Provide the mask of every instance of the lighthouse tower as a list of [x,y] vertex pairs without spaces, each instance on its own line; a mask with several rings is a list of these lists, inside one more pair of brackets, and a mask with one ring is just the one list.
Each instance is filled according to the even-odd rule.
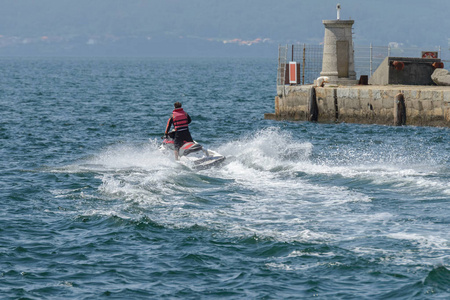
[[358,83],[354,69],[354,55],[352,37],[352,25],[354,24],[354,20],[340,20],[340,6],[338,3],[337,8],[337,20],[322,20],[325,27],[323,55],[321,76],[325,76],[329,78],[328,81],[331,84],[346,85],[354,85]]

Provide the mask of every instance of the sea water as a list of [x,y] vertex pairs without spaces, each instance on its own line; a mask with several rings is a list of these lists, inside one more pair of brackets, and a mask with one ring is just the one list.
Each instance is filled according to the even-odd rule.
[[[450,130],[445,128],[265,121],[262,114],[274,111],[277,59],[41,58],[0,58],[0,298],[5,299],[296,299],[450,299]],[[193,170],[175,162],[172,154],[166,155],[157,149],[175,101],[180,101],[192,118],[191,131],[194,140],[228,157],[222,167],[200,171]]]

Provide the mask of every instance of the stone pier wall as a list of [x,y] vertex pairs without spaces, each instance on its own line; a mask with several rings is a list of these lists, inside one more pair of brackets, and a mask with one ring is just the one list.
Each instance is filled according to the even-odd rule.
[[[394,125],[394,118],[396,114],[396,95],[400,93],[404,95],[406,110],[406,125],[450,127],[450,87],[432,86],[389,85],[385,86],[357,85],[355,86],[337,86],[315,87],[316,101],[318,112],[318,122],[340,122],[372,124]],[[312,104],[311,93],[312,85],[303,85],[301,86],[279,86],[275,100],[275,114],[265,114],[266,119],[287,120],[300,120],[305,121],[311,119]]]

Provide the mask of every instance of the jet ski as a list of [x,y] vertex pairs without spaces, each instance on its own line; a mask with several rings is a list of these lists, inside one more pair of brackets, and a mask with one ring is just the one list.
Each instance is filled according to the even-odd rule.
[[[222,155],[214,151],[207,149],[198,143],[194,141],[195,142],[186,142],[180,147],[179,152],[179,162],[191,168],[199,170],[206,169],[219,165],[225,160],[225,156]],[[163,152],[170,152],[172,155],[175,148],[174,143],[175,130],[168,133],[170,134],[162,136],[163,141],[159,149]]]

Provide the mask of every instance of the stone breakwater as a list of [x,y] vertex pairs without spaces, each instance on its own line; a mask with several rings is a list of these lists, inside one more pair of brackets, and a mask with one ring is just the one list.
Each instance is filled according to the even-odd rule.
[[[264,114],[266,119],[302,121],[335,122],[392,125],[399,125],[397,120],[399,106],[404,108],[404,119],[401,125],[430,126],[450,127],[450,87],[436,86],[421,86],[399,85],[376,86],[372,85],[313,87],[313,85],[303,85],[301,86],[278,86],[275,101],[275,113]],[[403,95],[404,105],[399,105],[399,94]]]

